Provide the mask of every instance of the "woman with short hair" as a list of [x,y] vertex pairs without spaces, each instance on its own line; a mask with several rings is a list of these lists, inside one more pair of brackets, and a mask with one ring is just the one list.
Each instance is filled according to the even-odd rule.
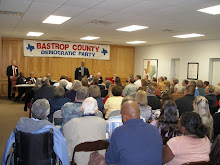
[[64,96],[72,100],[70,101],[72,102],[76,101],[75,100],[77,88],[78,90],[82,85],[82,83],[78,80],[74,80],[70,89],[71,90],[67,90]]
[[182,114],[178,125],[180,130],[183,135],[184,136],[175,137],[170,139],[164,147],[163,150],[163,163],[165,163],[168,165],[180,165],[185,163],[194,162],[204,161],[208,161],[210,160],[209,156],[210,150],[210,142],[207,136],[206,137],[207,132],[207,128],[205,126],[202,122],[202,119],[199,114],[198,114],[194,112],[187,112],[183,114]]
[[103,101],[101,97],[101,95],[100,88],[96,85],[92,85],[90,86],[88,92],[89,90],[89,96],[95,98],[98,104],[98,108],[102,113],[103,111],[104,106]]

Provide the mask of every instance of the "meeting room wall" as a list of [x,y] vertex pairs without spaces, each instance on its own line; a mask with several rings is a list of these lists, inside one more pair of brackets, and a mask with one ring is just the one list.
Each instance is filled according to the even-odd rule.
[[[2,51],[0,47],[2,53],[0,57],[1,57],[0,66],[0,96],[7,96],[7,82],[6,69],[8,65],[10,65],[12,59],[16,59],[19,72],[24,72],[25,77],[29,77],[28,73],[33,71],[36,77],[44,76],[49,72],[54,80],[59,80],[61,75],[66,75],[74,80],[75,68],[80,66],[82,59],[74,58],[47,57],[24,57],[23,48],[23,40],[19,39],[14,39],[2,38]],[[103,78],[107,77],[111,77],[114,73],[121,78],[122,82],[125,82],[129,74],[133,74],[134,72],[135,47],[111,45],[110,48],[110,60],[102,60],[84,59],[85,63],[86,61],[85,67],[87,67],[92,75],[96,75],[97,71],[101,73]]]
[[182,81],[183,79],[187,79],[187,67],[189,62],[194,62],[199,63],[199,70],[198,79],[200,79],[204,81],[210,80],[210,74],[209,69],[210,65],[211,65],[210,60],[215,58],[218,59],[220,58],[220,40],[207,40],[205,41],[199,41],[187,42],[175,43],[159,45],[136,47],[135,52],[135,69],[134,71],[135,75],[138,74],[143,74],[143,60],[146,59],[158,59],[158,75],[161,76],[167,76],[169,81],[172,77],[171,76],[171,60],[174,59],[180,59],[179,64],[179,80]]

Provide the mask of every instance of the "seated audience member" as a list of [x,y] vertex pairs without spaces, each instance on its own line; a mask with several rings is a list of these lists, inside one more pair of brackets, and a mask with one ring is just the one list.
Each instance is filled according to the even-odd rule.
[[195,98],[199,96],[199,92],[196,88],[196,82],[194,81],[189,81],[188,86],[192,85],[195,89],[194,98],[195,96]]
[[207,135],[209,138],[211,142],[213,135],[213,119],[210,113],[208,102],[208,101],[205,97],[201,96],[198,96],[194,101],[193,103],[194,111],[199,114],[202,119],[202,123],[206,126],[208,130]]
[[103,78],[102,80],[101,73],[99,71],[97,74],[98,80],[98,84],[102,84],[103,82]]
[[117,77],[115,81],[115,84],[119,86],[123,89],[123,87],[121,81],[119,77]]
[[[60,78],[60,82],[54,83],[53,86],[59,86],[61,81],[65,81],[66,83],[66,87],[65,88],[69,90],[72,85],[72,83],[68,81],[68,77],[66,75],[62,75]],[[63,85],[64,85],[64,84],[63,83]]]
[[192,86],[187,86],[183,97],[176,100],[175,102],[177,106],[177,108],[179,111],[179,116],[183,115],[182,114],[186,112],[190,112],[193,111],[193,102],[195,98],[194,96],[195,88]]
[[157,78],[156,77],[152,77],[150,81],[152,82],[150,83],[155,82],[157,83]]
[[30,77],[27,78],[27,82],[30,84],[35,84],[37,79],[38,78],[34,77],[34,73],[32,72],[29,73]]
[[172,96],[174,102],[178,99],[184,96],[181,91],[182,91],[182,85],[178,84],[177,83],[174,87],[174,93],[170,96]]
[[53,115],[55,111],[60,110],[63,105],[68,102],[71,102],[71,99],[64,97],[65,91],[63,87],[62,86],[58,86],[54,88],[54,96],[55,96],[53,99],[49,99],[50,107],[50,113],[48,117],[49,121],[52,122],[53,122]]
[[173,137],[178,136],[180,136],[180,132],[178,128],[178,120],[179,120],[177,107],[175,103],[173,101],[169,100],[168,100],[166,101],[165,101],[162,107],[161,113],[159,118],[155,120],[153,120],[150,124],[155,126],[158,128],[159,132],[161,135],[163,142],[164,146],[167,142],[167,141]]
[[206,93],[205,97],[208,101],[209,107],[211,114],[214,114],[217,110],[216,102],[217,100],[216,96],[214,94],[214,86],[210,85],[206,87],[205,92]]
[[113,86],[116,86],[113,84],[112,83],[109,87],[108,91],[108,95],[103,99],[103,104],[105,104],[105,103],[108,98],[114,96],[112,94],[112,90]]
[[82,88],[82,85],[80,81],[78,80],[74,80],[72,84],[72,86],[69,91],[68,89],[65,93],[64,97],[71,99],[71,102],[74,102],[75,100],[77,88],[78,90],[81,86]]
[[103,111],[104,106],[103,101],[101,97],[100,87],[99,89],[99,87],[95,85],[91,85],[89,88],[88,93],[89,91],[89,96],[95,98],[98,104],[98,108],[102,113]]
[[136,87],[138,88],[142,86],[141,81],[141,76],[140,75],[136,75],[134,85],[138,86]]
[[75,112],[79,112],[83,101],[88,97],[88,88],[87,88],[83,86],[81,87],[77,90],[76,99],[74,102],[75,103],[71,106],[74,106],[70,109],[65,109],[61,108],[61,114],[63,118],[63,124],[67,123],[70,119],[71,120],[74,116],[72,118],[72,114],[73,112],[75,116],[75,113]]
[[155,91],[155,89],[153,85],[149,85],[147,89],[147,94],[148,104],[151,108],[152,106],[152,110],[160,109],[160,101],[158,97],[154,95]]
[[108,90],[110,85],[112,84],[111,81],[107,80],[105,82],[105,90],[101,90],[101,97],[103,97],[103,98],[107,96],[108,94]]
[[[69,85],[67,84],[69,82],[66,80],[64,79],[63,80],[60,80],[59,85],[60,86],[64,88],[65,92],[66,92],[68,89],[67,89],[68,87],[67,87]],[[72,84],[71,85],[72,86]],[[70,89],[70,88],[69,89]]]
[[104,85],[100,85],[99,82],[98,77],[94,77],[93,80],[93,85],[95,85],[99,87],[101,89],[99,90],[104,90],[105,89]]
[[216,97],[217,100],[216,101],[217,111],[219,109],[219,105],[220,95],[220,86],[218,85],[214,87],[214,93]]
[[[158,89],[157,84],[156,82],[152,82],[151,85],[154,86],[155,90],[154,95],[160,98],[161,96],[161,91]],[[149,86],[149,85],[148,84],[148,86]]]
[[220,135],[218,135],[213,143],[211,147],[210,158],[210,162],[211,160],[212,165],[219,165],[220,163],[220,155],[219,157],[220,153]]
[[48,79],[50,83],[50,85],[54,85],[56,82],[56,80],[53,80],[51,77],[50,73],[47,73],[46,76]]
[[162,77],[162,76],[158,78],[158,81],[157,86],[160,91],[164,91],[165,90],[164,77]]
[[84,77],[84,79],[83,77],[81,81],[82,85],[83,86],[88,88],[89,84],[88,83],[88,78]]
[[[97,102],[94,98],[90,97],[86,99],[85,99],[82,104],[81,109],[83,113],[83,116],[79,118],[75,118],[66,123],[63,128],[63,132],[67,142],[68,155],[70,162],[72,159],[74,148],[77,145],[84,142],[100,140],[105,140],[106,138],[106,127],[105,120],[99,117],[95,116],[95,114],[98,110]],[[84,165],[88,164],[89,158],[91,152],[82,152],[78,153],[75,153],[75,161],[77,165]]]
[[113,84],[115,84],[115,81],[117,77],[116,74],[112,74],[114,75],[109,79],[112,83]]
[[169,100],[173,100],[172,96],[170,94],[166,93],[165,92],[162,96],[160,105],[161,109],[165,101]]
[[146,122],[149,122],[152,116],[152,108],[148,105],[147,94],[145,91],[141,90],[140,90],[136,93],[135,100],[137,103],[139,107],[140,111],[140,116],[145,119]]
[[132,165],[142,165],[146,164],[157,165],[162,164],[162,146],[163,146],[162,142],[161,137],[157,129],[153,126],[144,122],[140,117],[140,111],[137,103],[133,101],[127,101],[122,105],[121,112],[122,117],[123,125],[115,129],[111,137],[110,144],[107,151],[105,155],[105,164]]
[[149,85],[147,80],[145,79],[141,79],[141,86],[138,88],[145,86],[143,87],[147,87]]
[[207,86],[209,86],[209,82],[208,81],[204,81],[203,84],[204,89],[206,89]]
[[[46,132],[50,130],[51,127],[53,129],[54,147],[53,147],[56,154],[64,165],[70,164],[68,159],[66,141],[64,137],[60,131],[47,120],[47,116],[49,115],[50,111],[50,107],[49,102],[45,99],[38,99],[34,103],[33,102],[31,114],[32,112],[32,118],[30,118],[22,117],[18,122],[16,128],[20,131],[28,133],[36,134]],[[6,159],[9,153],[11,145],[14,143],[15,138],[14,131],[12,131],[12,133],[7,143],[6,149],[3,158],[3,164],[5,164]]]
[[179,125],[179,129],[183,135],[184,136],[180,136],[176,137],[170,139],[164,147],[163,150],[163,163],[165,163],[168,165],[178,165],[190,162],[209,161],[210,146],[210,142],[207,136],[206,137],[207,132],[207,128],[203,125],[201,117],[197,113],[193,112],[187,112],[182,115],[180,119]]
[[[215,139],[218,135],[219,133],[220,135],[220,110],[219,108],[217,112],[213,114],[213,124],[214,134],[214,138],[212,139]],[[220,105],[220,100],[219,103]]]
[[[16,85],[25,84],[27,84],[27,82],[26,78],[25,78],[23,73],[21,71],[18,78],[17,77]],[[19,87],[18,90],[18,95],[15,99],[14,102],[20,101],[19,100],[26,91],[26,88],[24,87]],[[25,95],[24,98],[25,100]]]
[[170,82],[168,80],[164,80],[165,87],[163,91],[161,91],[161,95],[165,94],[163,93],[171,94],[170,87]]
[[122,95],[125,96],[129,96],[131,94],[136,92],[138,88],[136,87],[138,86],[134,85],[134,78],[129,78],[128,80],[129,84],[125,86],[125,88],[123,90]]
[[174,89],[175,85],[179,83],[179,80],[175,78],[173,78],[171,82],[171,85],[170,90],[172,95],[174,93]]
[[103,112],[105,115],[106,113],[105,118],[108,119],[109,114],[112,112],[116,110],[120,110],[121,108],[121,103],[123,98],[122,95],[121,97],[122,91],[121,87],[120,87],[116,85],[114,85],[112,89],[112,94],[113,96],[108,98],[104,105],[104,108]]
[[197,80],[196,82],[196,86],[200,96],[205,96],[205,89],[203,88],[203,84],[202,80]]
[[182,92],[184,95],[184,93],[189,81],[187,80],[183,80],[182,83]]
[[145,80],[149,80],[149,76],[147,75],[145,75],[144,78]]
[[41,80],[41,82],[42,86],[34,92],[34,97],[33,102],[38,99],[46,98],[47,99],[53,99],[54,97],[54,87],[50,85],[49,79],[45,77],[44,76]]

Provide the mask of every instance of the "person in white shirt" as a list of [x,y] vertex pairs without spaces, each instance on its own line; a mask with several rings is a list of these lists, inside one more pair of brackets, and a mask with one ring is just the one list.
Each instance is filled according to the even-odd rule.
[[140,75],[136,75],[134,84],[138,87],[137,88],[141,87],[142,86],[141,81],[141,76]]

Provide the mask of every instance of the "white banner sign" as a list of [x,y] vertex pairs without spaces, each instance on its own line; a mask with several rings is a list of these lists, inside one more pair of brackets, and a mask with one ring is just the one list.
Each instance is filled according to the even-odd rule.
[[24,40],[23,42],[24,56],[39,57],[58,57],[79,58],[97,59],[102,60],[109,60],[110,58],[110,46],[108,45],[98,45],[82,43],[58,42],[60,41],[42,41],[28,40]]

